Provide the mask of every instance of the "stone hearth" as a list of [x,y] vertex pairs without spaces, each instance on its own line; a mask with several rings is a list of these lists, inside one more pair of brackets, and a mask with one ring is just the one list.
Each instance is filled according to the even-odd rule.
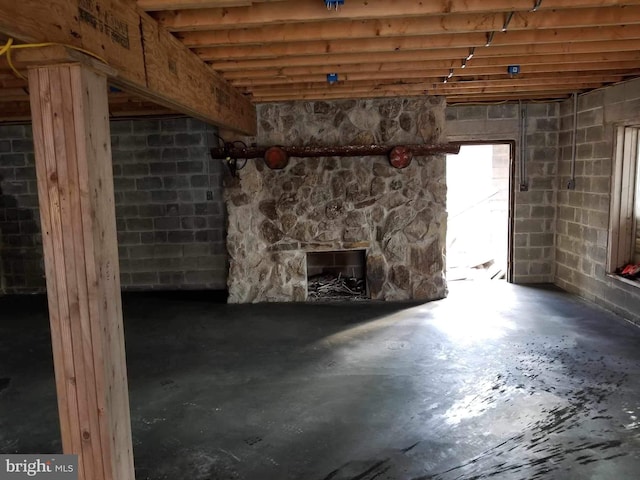
[[[372,299],[389,300],[421,299],[428,300],[443,298],[446,294],[444,275],[444,252],[446,225],[445,155],[416,157],[408,168],[397,170],[383,157],[292,159],[284,170],[270,170],[262,160],[249,160],[235,178],[228,174],[225,180],[225,199],[228,212],[227,245],[230,257],[230,268],[228,280],[229,302],[306,301],[306,252],[315,251],[365,249],[368,290]],[[444,101],[438,97],[325,102],[296,102],[258,105],[258,135],[254,138],[243,138],[244,142],[262,145],[319,145],[443,143]]]

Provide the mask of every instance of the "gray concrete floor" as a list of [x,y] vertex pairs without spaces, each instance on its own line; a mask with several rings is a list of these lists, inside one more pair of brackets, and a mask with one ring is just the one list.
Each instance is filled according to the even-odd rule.
[[[553,288],[513,286],[502,282],[452,283],[449,299],[426,304],[380,303],[247,305],[233,306],[206,301],[146,295],[125,296],[125,317],[135,458],[138,480],[288,479],[325,480],[442,479],[636,479],[640,474],[640,329]],[[53,372],[44,298],[0,299],[0,453],[47,453],[60,451]]]

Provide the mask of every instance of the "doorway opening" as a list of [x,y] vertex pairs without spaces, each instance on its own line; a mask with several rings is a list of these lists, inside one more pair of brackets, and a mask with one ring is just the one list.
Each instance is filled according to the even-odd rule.
[[462,146],[459,155],[447,155],[447,211],[448,209],[446,271],[447,281],[464,280],[510,280],[510,196],[511,144],[471,144]]

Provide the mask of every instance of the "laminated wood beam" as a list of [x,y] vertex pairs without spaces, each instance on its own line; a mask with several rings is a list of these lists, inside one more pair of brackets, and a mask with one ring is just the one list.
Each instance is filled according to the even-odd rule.
[[[256,124],[255,109],[248,100],[220,76],[206,65],[169,33],[158,27],[157,22],[143,12],[138,10],[133,2],[122,0],[50,0],[44,9],[40,0],[0,0],[0,33],[25,42],[54,42],[82,48],[102,57],[112,69],[110,82],[124,89],[175,111],[198,118],[209,123],[248,134],[255,134]],[[16,50],[22,54],[27,50]]]
[[84,480],[134,480],[131,430],[123,331],[107,96],[107,77],[79,64],[32,68],[29,72],[29,79],[39,204],[54,362],[63,451],[79,456],[79,479]]

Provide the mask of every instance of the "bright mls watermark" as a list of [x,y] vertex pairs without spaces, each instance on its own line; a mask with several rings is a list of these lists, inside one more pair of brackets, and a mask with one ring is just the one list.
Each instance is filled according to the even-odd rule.
[[0,480],[27,480],[31,479],[64,480],[78,480],[78,459],[77,455],[21,455],[0,455]]

